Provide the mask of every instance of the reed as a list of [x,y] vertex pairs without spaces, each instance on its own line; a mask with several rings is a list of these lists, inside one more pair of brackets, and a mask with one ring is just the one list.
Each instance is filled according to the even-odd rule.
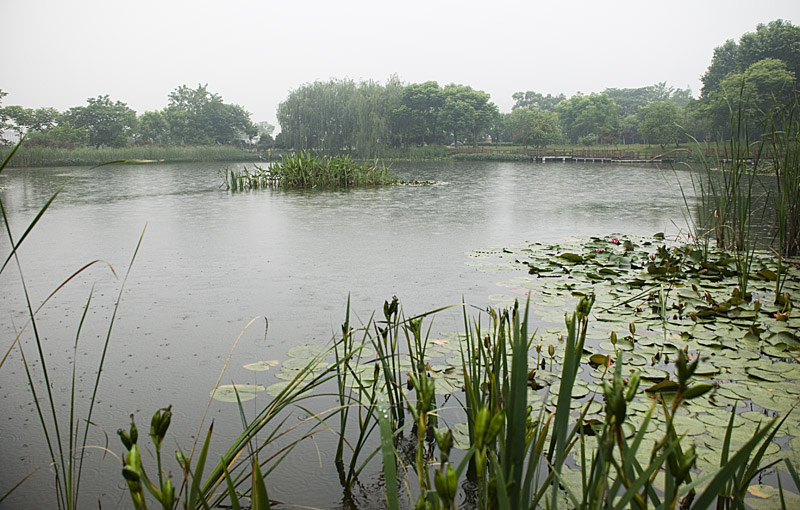
[[224,180],[221,186],[228,190],[235,192],[252,190],[265,189],[277,185],[277,179],[267,170],[255,165],[252,171],[244,167],[240,170],[228,169],[227,168],[219,172],[220,175]]
[[317,156],[302,152],[282,157],[280,161],[273,161],[266,169],[254,164],[254,170],[247,169],[237,170],[225,169],[219,173],[224,180],[221,186],[234,192],[269,188],[295,188],[344,189],[394,184],[400,182],[390,172],[388,167],[376,160],[371,163],[356,164],[349,156]]
[[[57,508],[71,509],[78,508],[84,459],[87,448],[97,394],[101,381],[101,376],[111,340],[114,322],[126,283],[143,238],[144,230],[140,236],[113,307],[112,315],[96,363],[94,383],[90,386],[88,401],[79,402],[76,398],[79,382],[76,378],[81,333],[93,300],[93,288],[89,293],[78,324],[73,345],[72,367],[68,402],[59,402],[53,390],[55,383],[47,363],[48,358],[42,333],[38,325],[37,314],[52,298],[87,269],[96,264],[105,264],[116,278],[116,273],[112,266],[104,261],[96,260],[84,265],[53,290],[38,306],[34,307],[18,255],[19,248],[66,185],[55,192],[39,210],[21,236],[16,237],[10,227],[4,203],[0,196],[0,208],[7,237],[12,248],[0,270],[1,274],[13,260],[18,270],[20,284],[23,290],[28,321],[20,330],[0,363],[1,368],[14,346],[19,351],[23,367],[54,472]],[[30,362],[20,340],[27,329],[30,329],[36,353]],[[6,169],[11,158],[15,156],[22,142],[10,151],[0,166],[0,172]],[[43,385],[33,377],[31,370],[32,362],[41,366]],[[56,409],[63,406],[68,409],[68,419],[64,418]],[[85,415],[78,419],[81,408],[85,408]],[[81,431],[80,422],[86,423]]]
[[800,105],[796,96],[786,108],[776,108],[777,115],[773,116],[769,138],[773,158],[772,163],[777,185],[777,192],[773,196],[776,223],[775,228],[777,240],[777,265],[775,295],[776,303],[780,299],[786,279],[784,268],[785,258],[800,256]]
[[274,162],[269,165],[268,170],[277,186],[288,188],[330,188],[335,189],[392,184],[398,181],[389,171],[387,167],[376,160],[371,163],[357,164],[348,156],[339,157],[317,156],[302,152],[287,156],[284,156],[280,162]]
[[[257,152],[230,146],[170,146],[148,145],[119,148],[60,148],[23,145],[16,152],[9,166],[14,167],[90,166],[118,160],[137,160],[143,162],[174,162],[257,161],[262,159]],[[0,147],[0,157],[5,157],[10,153],[10,149]]]

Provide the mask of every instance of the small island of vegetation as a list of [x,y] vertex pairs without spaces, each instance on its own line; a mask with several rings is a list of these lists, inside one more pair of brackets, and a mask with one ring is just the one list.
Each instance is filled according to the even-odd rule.
[[256,165],[252,171],[245,167],[240,170],[225,169],[222,173],[224,180],[224,187],[232,191],[238,191],[269,188],[306,188],[337,189],[394,184],[398,182],[397,178],[391,174],[387,166],[376,160],[372,163],[357,164],[348,156],[316,156],[303,152],[284,156],[278,161],[273,162],[266,168]]

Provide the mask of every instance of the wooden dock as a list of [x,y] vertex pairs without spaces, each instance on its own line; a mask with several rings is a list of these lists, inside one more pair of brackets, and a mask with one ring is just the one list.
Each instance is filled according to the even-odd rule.
[[615,158],[603,157],[581,156],[542,156],[530,155],[531,161],[543,163],[560,163],[573,162],[596,163],[619,163],[642,164],[662,164],[675,162],[675,158],[657,157],[647,159],[629,158]]
[[[547,163],[557,163],[576,162],[591,163],[668,164],[703,159],[722,162],[728,162],[732,159],[726,146],[713,147],[669,149],[665,150],[656,147],[643,149],[595,148],[552,149],[546,148],[506,148],[492,146],[450,147],[450,154],[503,154],[514,155],[518,158],[527,156],[532,162]],[[773,158],[768,149],[761,154],[750,154],[748,162],[758,157],[763,160]]]
[[527,156],[532,162],[547,163],[564,163],[568,162],[601,163],[655,164],[672,163],[679,160],[673,151],[661,151],[656,149],[648,150],[592,149],[547,149],[543,148],[533,149],[511,149],[505,150],[492,147],[450,147],[450,154],[505,154],[521,156]]

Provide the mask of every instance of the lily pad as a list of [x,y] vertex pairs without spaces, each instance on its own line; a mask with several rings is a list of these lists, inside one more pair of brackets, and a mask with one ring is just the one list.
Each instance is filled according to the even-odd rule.
[[745,370],[747,374],[754,378],[759,379],[764,381],[775,382],[780,382],[784,380],[782,376],[757,367],[746,367]]
[[287,355],[294,358],[301,358],[309,360],[323,354],[327,351],[327,348],[323,346],[312,344],[304,344],[302,345],[298,345],[291,348],[287,351]]
[[271,360],[269,361],[261,361],[244,365],[243,364],[243,368],[253,371],[266,371],[273,367],[279,366],[280,362],[276,360]]
[[220,385],[214,390],[212,390],[211,395],[213,399],[223,402],[237,402],[237,394],[238,396],[238,401],[248,401],[254,399],[259,391],[260,392],[265,391],[265,387],[261,385],[239,384]]

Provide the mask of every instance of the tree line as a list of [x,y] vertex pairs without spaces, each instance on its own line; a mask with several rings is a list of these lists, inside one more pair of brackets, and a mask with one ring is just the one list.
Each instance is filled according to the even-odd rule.
[[665,146],[691,140],[723,140],[730,137],[733,124],[745,126],[752,140],[766,133],[775,117],[789,114],[783,110],[797,94],[800,69],[800,28],[782,20],[776,20],[743,35],[737,44],[732,40],[715,49],[711,64],[702,78],[703,87],[699,98],[694,98],[691,90],[671,87],[664,82],[640,88],[608,88],[601,93],[566,95],[544,95],[535,91],[516,92],[511,96],[515,103],[510,113],[500,113],[488,94],[465,85],[453,84],[442,86],[433,81],[403,85],[395,76],[383,84],[372,81],[333,80],[306,84],[291,92],[278,108],[278,121],[282,129],[275,142],[285,148],[329,152],[351,152],[370,157],[387,148],[435,144],[465,145],[488,141],[538,147],[561,143],[592,145],[644,143]]
[[[593,145],[644,143],[665,146],[690,140],[723,140],[730,137],[733,125],[745,126],[751,140],[763,135],[797,95],[800,66],[800,27],[777,19],[716,48],[702,82],[700,97],[694,99],[691,90],[671,87],[664,82],[640,88],[608,88],[598,94],[546,95],[533,91],[514,92],[512,112],[502,114],[487,93],[462,84],[439,85],[436,81],[404,84],[394,75],[386,83],[340,79],[310,83],[292,90],[276,110],[281,131],[274,141],[277,147],[333,153],[347,152],[367,157],[379,156],[387,149],[431,145],[475,145],[482,142],[506,143],[538,147],[562,143]],[[225,104],[220,96],[199,85],[195,90],[182,85],[169,94],[166,108],[138,116],[125,103],[102,96],[87,99],[87,104],[61,113],[52,108],[26,109],[19,106],[0,107],[0,129],[20,136],[25,132],[30,143],[63,146],[122,146],[132,143],[196,145],[252,143],[271,144],[273,127],[267,123],[252,124],[249,113],[240,106]]]
[[[107,94],[87,99],[86,105],[73,107],[64,112],[48,107],[33,109],[15,105],[0,108],[0,135],[9,143],[12,134],[17,139],[25,135],[27,144],[60,147],[122,147],[132,144],[199,145],[234,145],[253,142],[257,137],[263,142],[271,142],[272,126],[267,123],[254,124],[250,119],[250,114],[242,106],[225,103],[220,95],[210,92],[205,84],[194,89],[181,85],[168,95],[168,105],[162,110],[145,112],[139,116],[121,100],[114,101]],[[0,89],[0,101],[7,94]]]

